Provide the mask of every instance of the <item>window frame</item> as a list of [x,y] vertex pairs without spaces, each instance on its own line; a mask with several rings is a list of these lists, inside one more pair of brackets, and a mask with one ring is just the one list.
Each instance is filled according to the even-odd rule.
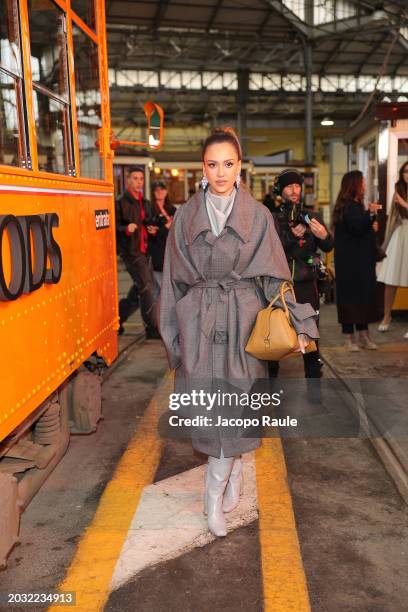
[[[16,166],[9,164],[0,164],[8,168],[27,169],[32,170],[32,160],[29,133],[29,126],[27,110],[27,103],[24,74],[25,76],[22,39],[21,20],[21,16],[19,0],[12,0],[13,6],[17,20],[15,24],[18,41],[18,54],[20,74],[16,74],[12,69],[4,67],[0,62],[0,72],[12,79],[14,83],[14,89],[16,97],[16,105],[18,128],[18,150],[19,160],[21,165]],[[14,16],[7,15],[8,19],[14,19]]]
[[[32,83],[32,97],[35,91],[46,96],[63,106],[63,113],[64,121],[63,130],[65,161],[65,172],[53,172],[52,174],[65,177],[74,177],[77,175],[76,168],[76,163],[73,145],[74,124],[71,110],[72,104],[69,65],[69,46],[67,28],[67,15],[65,11],[56,0],[48,0],[60,10],[63,22],[64,44],[63,52],[64,56],[64,66],[60,67],[65,81],[66,91],[66,97],[59,95],[39,82],[35,82],[32,78],[32,67],[30,61],[30,72]],[[35,122],[35,117],[33,117],[34,124],[35,140],[37,163],[37,171],[49,173],[48,171],[40,170],[38,164],[39,141],[37,137],[37,132]],[[31,44],[29,22],[28,20],[28,33],[30,48],[30,58],[31,56]]]
[[[112,161],[114,154],[110,145],[110,112],[107,67],[107,51],[106,34],[104,29],[105,19],[105,8],[102,0],[94,0],[95,16],[95,31],[89,28],[75,12],[70,8],[70,0],[52,0],[52,2],[64,11],[66,19],[66,33],[70,118],[72,129],[72,149],[74,157],[76,171],[75,175],[61,174],[43,170],[39,170],[33,96],[34,85],[32,76],[28,4],[27,0],[14,0],[17,7],[19,23],[20,57],[22,73],[21,77],[22,91],[24,98],[23,108],[26,118],[25,128],[27,152],[31,163],[25,167],[0,164],[0,174],[17,175],[55,181],[68,184],[73,183],[112,187]],[[101,99],[101,119],[102,127],[100,131],[99,148],[99,153],[102,159],[102,170],[103,178],[92,178],[81,175],[77,128],[75,77],[73,54],[72,26],[74,22],[97,46],[98,54],[99,88]],[[52,96],[59,101],[58,96],[52,91]]]
[[[83,35],[88,37],[96,46],[96,51],[98,59],[98,82],[100,95],[101,125],[99,131],[106,125],[106,118],[104,112],[104,91],[102,86],[103,80],[102,74],[103,66],[101,59],[101,53],[100,38],[71,10],[72,23],[70,25],[71,47],[73,74],[71,83],[75,98],[75,104],[71,106],[75,109],[75,123],[76,127],[75,134],[75,141],[77,160],[78,176],[86,180],[106,181],[107,170],[102,156],[102,178],[90,177],[81,173],[81,162],[79,142],[78,120],[77,109],[76,87],[75,70],[75,51],[73,33],[73,29],[74,25],[80,30]],[[95,3],[95,15],[97,27],[99,24],[99,16],[96,10],[97,6]],[[100,144],[98,154],[101,155],[101,146]]]

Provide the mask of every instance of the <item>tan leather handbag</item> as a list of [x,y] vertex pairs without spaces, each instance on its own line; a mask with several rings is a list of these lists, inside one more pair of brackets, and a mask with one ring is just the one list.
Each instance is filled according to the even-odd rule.
[[[290,321],[289,311],[286,303],[285,292],[290,291],[295,302],[295,297],[292,284],[287,281],[281,282],[279,294],[271,301],[267,307],[259,311],[255,324],[245,348],[246,352],[259,359],[277,361],[293,355],[300,354],[297,334]],[[317,349],[314,342],[310,342],[305,351],[309,352]],[[275,306],[275,304],[280,297],[282,306]]]

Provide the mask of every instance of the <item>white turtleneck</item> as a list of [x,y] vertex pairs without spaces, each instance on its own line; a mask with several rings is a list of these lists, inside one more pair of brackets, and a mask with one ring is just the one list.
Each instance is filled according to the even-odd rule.
[[212,231],[217,237],[221,233],[231,212],[234,202],[237,190],[234,188],[231,194],[227,196],[219,196],[212,193],[208,188],[205,199],[206,203],[206,207],[211,226]]

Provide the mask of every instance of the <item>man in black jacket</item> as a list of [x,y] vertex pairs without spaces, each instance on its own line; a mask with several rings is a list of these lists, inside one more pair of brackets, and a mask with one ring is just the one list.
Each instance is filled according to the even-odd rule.
[[150,258],[148,254],[148,226],[153,216],[150,202],[143,197],[144,173],[141,167],[131,167],[128,172],[127,181],[127,189],[119,198],[116,203],[116,226],[118,251],[134,283],[129,292],[127,297],[121,300],[119,306],[120,326],[119,333],[123,332],[123,323],[137,308],[140,299],[141,313],[145,325],[147,338],[160,338],[157,328],[157,318],[156,305],[153,297],[154,293],[154,278]]
[[[294,288],[297,302],[302,303],[310,303],[318,315],[319,311],[318,271],[320,259],[316,251],[330,252],[333,247],[333,238],[319,215],[304,208],[302,201],[302,193],[303,177],[296,169],[286,169],[277,178],[275,208],[272,214],[285,251],[294,284]],[[318,351],[303,354],[305,374],[305,378],[320,378],[322,364]],[[279,368],[279,362],[270,362],[270,376],[276,376]]]

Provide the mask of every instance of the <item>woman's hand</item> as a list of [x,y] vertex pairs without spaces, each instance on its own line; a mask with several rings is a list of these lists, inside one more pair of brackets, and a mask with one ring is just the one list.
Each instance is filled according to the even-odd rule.
[[131,224],[128,224],[127,229],[128,233],[132,234],[133,233],[137,230],[138,227],[137,224],[133,223],[129,223]]
[[312,218],[311,222],[310,222],[309,226],[312,232],[318,239],[325,240],[328,236],[328,232],[324,225],[323,225],[316,220],[318,219]]
[[408,202],[406,202],[396,191],[395,196],[395,200],[396,200],[398,204],[407,209],[408,209]]
[[377,203],[371,202],[369,203],[368,204],[368,209],[370,213],[375,214],[380,210],[382,209],[382,205]]
[[152,235],[156,235],[158,231],[159,228],[156,226],[148,225],[147,228],[148,233]]
[[299,334],[298,337],[299,348],[300,352],[304,354],[306,351],[306,347],[310,344],[311,340],[307,334]]
[[291,228],[291,230],[294,235],[299,238],[303,237],[304,233],[305,235],[306,228],[303,224],[299,224]]

